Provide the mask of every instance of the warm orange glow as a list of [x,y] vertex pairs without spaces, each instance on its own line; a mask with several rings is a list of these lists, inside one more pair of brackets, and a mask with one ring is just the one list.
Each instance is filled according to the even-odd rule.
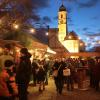
[[47,52],[52,54],[56,54],[57,53],[48,47],[47,50]]
[[46,32],[46,36],[50,35],[48,34],[50,33]]
[[2,47],[1,49],[0,47],[0,53],[4,52],[3,51]]
[[78,37],[79,40],[82,38]]
[[[60,11],[62,12],[58,12],[58,27],[59,31],[58,34],[58,38],[60,42],[63,42],[66,35],[67,30],[66,26],[67,28],[67,15],[66,17],[67,12],[65,11]],[[62,16],[62,17],[61,18],[61,16]]]
[[17,28],[18,30],[19,26],[18,24],[14,24],[13,26],[16,30]]
[[80,43],[80,46],[83,46],[83,43]]
[[67,37],[70,39],[73,37],[69,36]]
[[70,52],[72,53],[79,52],[79,41],[77,40],[65,40],[67,41],[63,42],[64,47]]
[[31,33],[34,33],[35,31],[34,27],[33,29],[32,27],[30,30]]
[[100,44],[100,41],[97,42]]
[[2,20],[0,20],[0,24],[2,24]]

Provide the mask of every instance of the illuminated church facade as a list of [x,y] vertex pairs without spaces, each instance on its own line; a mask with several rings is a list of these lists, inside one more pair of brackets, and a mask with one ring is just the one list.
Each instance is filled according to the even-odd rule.
[[[56,51],[57,52],[65,52],[76,53],[80,52],[81,46],[83,47],[84,43],[84,42],[80,40],[76,33],[73,31],[68,33],[67,20],[67,11],[63,4],[62,4],[59,9],[58,16],[58,28],[54,29],[56,28],[50,28],[49,33],[49,47]],[[83,45],[80,46],[80,43],[83,43]]]

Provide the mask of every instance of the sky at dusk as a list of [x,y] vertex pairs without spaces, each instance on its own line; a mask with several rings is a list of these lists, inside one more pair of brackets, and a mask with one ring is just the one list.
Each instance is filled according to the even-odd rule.
[[[73,30],[74,31],[79,35],[82,40],[88,43],[90,47],[94,45],[95,43],[99,43],[100,37],[100,10],[99,12],[100,8],[100,0],[38,0],[40,1],[34,0],[33,0],[34,2],[35,7],[34,14],[35,12],[38,16],[38,17],[42,19],[45,23],[46,24],[50,26],[50,28],[57,28],[58,26],[58,20],[57,18],[60,5],[61,7],[62,1],[63,1],[63,5],[66,7],[68,15],[67,22],[68,20],[68,30],[69,32]],[[95,41],[99,41],[99,42],[95,42]]]

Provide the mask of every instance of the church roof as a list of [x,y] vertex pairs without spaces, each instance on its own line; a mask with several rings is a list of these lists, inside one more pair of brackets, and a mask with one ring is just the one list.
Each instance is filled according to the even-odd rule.
[[65,38],[64,40],[77,40],[78,39],[78,35],[73,31],[71,31]]
[[62,4],[59,9],[59,11],[66,11],[66,9],[63,4]]
[[60,53],[64,52],[68,52],[68,50],[62,45],[58,39],[58,28],[50,28],[49,31],[49,47],[54,51],[59,54]]

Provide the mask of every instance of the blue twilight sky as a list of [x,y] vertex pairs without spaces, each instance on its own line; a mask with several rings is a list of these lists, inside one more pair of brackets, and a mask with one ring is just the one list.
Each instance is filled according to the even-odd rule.
[[74,31],[79,35],[81,39],[87,43],[90,47],[96,45],[100,44],[100,10],[99,12],[100,8],[100,0],[38,0],[40,1],[32,0],[38,5],[37,8],[37,12],[35,12],[38,16],[39,17],[41,18],[42,22],[43,22],[50,26],[50,28],[57,28],[58,26],[58,19],[57,19],[59,7],[60,7],[62,3],[63,1],[63,5],[66,7],[68,14],[68,30],[69,32],[73,30]]

